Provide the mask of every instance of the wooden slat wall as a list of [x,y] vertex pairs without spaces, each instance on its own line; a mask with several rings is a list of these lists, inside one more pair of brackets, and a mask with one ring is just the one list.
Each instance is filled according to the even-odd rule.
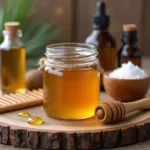
[[[150,0],[143,0],[144,5],[143,6],[143,10],[142,19],[143,19],[141,23],[142,25],[142,30],[141,28],[142,32],[142,47],[144,51],[144,54],[150,56]],[[150,65],[150,61],[149,59],[149,63]]]
[[73,31],[73,24],[72,26],[73,18],[73,1],[71,0],[39,0],[39,1],[36,8],[36,13],[34,17],[35,18],[37,18],[42,15],[48,22],[53,22],[57,25],[56,26],[62,30],[62,33],[60,37],[62,42],[68,42],[72,41],[73,34],[72,29]]
[[[137,24],[139,33],[138,34],[139,38],[139,42],[140,46],[142,45],[141,42],[141,32],[142,24],[141,20],[142,20],[141,16],[142,12],[143,4],[142,0],[103,0],[106,2],[107,8],[107,14],[111,16],[111,18],[110,31],[115,38],[117,42],[118,47],[119,47],[121,43],[120,41],[122,34],[122,24],[129,23],[133,23]],[[78,2],[78,11],[76,29],[77,32],[76,39],[79,42],[84,42],[85,38],[92,32],[92,15],[95,13],[96,9],[96,1],[98,0],[77,0]]]
[[[36,9],[37,11],[33,18],[38,18],[40,13],[48,22],[55,22],[57,27],[61,28],[63,32],[62,33],[60,38],[62,42],[84,42],[87,36],[91,33],[92,29],[92,16],[95,12],[96,8],[96,1],[98,0],[39,0],[39,2],[37,5]],[[122,33],[122,24],[127,23],[133,23],[137,24],[138,28],[138,30],[139,44],[144,55],[150,55],[150,41],[150,19],[149,14],[150,16],[150,10],[149,8],[150,4],[150,0],[103,0],[106,2],[107,6],[107,14],[111,16],[111,18],[110,31],[115,38],[117,42],[118,47],[120,47],[121,43],[120,41]],[[3,1],[5,0],[0,0],[0,5]]]
[[[46,20],[46,21],[50,23],[52,22],[56,24],[56,26],[62,30],[62,33],[60,37],[61,41],[68,42],[72,41],[73,34],[72,29],[73,31],[73,24],[72,26],[73,20],[73,0],[39,0],[37,4],[35,9],[35,13],[31,19],[31,21],[35,21],[33,20],[40,17],[39,16]],[[7,1],[3,0],[0,0],[0,5]],[[48,34],[50,34],[49,32]]]
[[[38,12],[36,16],[41,13],[46,17],[49,22],[54,21],[61,29],[62,27],[63,32],[61,35],[61,41],[66,42],[71,41],[80,42],[84,42],[87,36],[91,33],[92,29],[92,16],[95,12],[96,8],[96,0],[44,0],[43,1],[39,1],[39,3],[37,7]],[[103,0],[106,2],[107,6],[107,14],[111,16],[111,20],[110,31],[115,38],[117,42],[119,48],[121,44],[120,40],[122,35],[122,24],[129,23],[133,23],[137,24],[138,29],[139,45],[144,55],[150,55],[150,41],[150,16],[149,18],[150,10],[149,8],[150,4],[150,0]]]

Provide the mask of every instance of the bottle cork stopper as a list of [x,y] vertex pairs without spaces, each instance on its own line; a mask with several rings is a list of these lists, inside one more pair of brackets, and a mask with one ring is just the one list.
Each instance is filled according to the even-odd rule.
[[5,30],[8,32],[10,37],[13,38],[17,37],[17,34],[20,24],[19,22],[7,22],[3,25],[5,26]]
[[137,29],[137,28],[136,24],[124,24],[123,26],[123,30],[127,32],[132,31],[136,31]]

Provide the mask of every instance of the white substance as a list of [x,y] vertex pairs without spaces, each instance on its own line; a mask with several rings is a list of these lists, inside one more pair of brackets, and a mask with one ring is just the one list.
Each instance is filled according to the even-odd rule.
[[147,77],[147,75],[144,70],[133,64],[133,63],[129,61],[128,63],[125,63],[121,65],[123,66],[115,70],[109,74],[109,77],[121,79],[141,79]]

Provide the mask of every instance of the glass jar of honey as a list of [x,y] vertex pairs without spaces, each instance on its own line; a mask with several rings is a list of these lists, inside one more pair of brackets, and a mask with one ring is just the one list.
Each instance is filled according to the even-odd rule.
[[55,44],[47,46],[45,56],[46,54],[46,58],[41,59],[41,65],[44,69],[44,81],[43,85],[44,95],[44,109],[48,116],[61,119],[82,119],[92,117],[94,114],[94,110],[100,102],[99,98],[100,94],[99,92],[100,82],[100,72],[99,61],[97,58],[98,53],[94,46],[86,44],[68,43],[60,44]]

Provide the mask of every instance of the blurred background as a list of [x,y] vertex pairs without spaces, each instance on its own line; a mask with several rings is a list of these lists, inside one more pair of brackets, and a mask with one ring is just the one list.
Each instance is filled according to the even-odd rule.
[[[44,54],[45,50],[45,46],[51,43],[60,42],[84,42],[89,35],[92,31],[92,16],[96,11],[96,4],[97,0],[0,0],[0,30],[2,33],[4,21],[17,21],[21,22],[21,28],[23,31],[23,39],[25,46],[27,50],[27,58],[28,68],[33,68],[36,61]],[[106,3],[107,15],[111,16],[110,31],[116,40],[118,48],[121,45],[122,27],[123,24],[133,23],[137,25],[138,29],[139,46],[141,50],[145,56],[150,56],[150,16],[149,18],[150,10],[149,8],[150,4],[150,0],[102,0]],[[2,36],[1,34],[0,39],[2,42]]]

